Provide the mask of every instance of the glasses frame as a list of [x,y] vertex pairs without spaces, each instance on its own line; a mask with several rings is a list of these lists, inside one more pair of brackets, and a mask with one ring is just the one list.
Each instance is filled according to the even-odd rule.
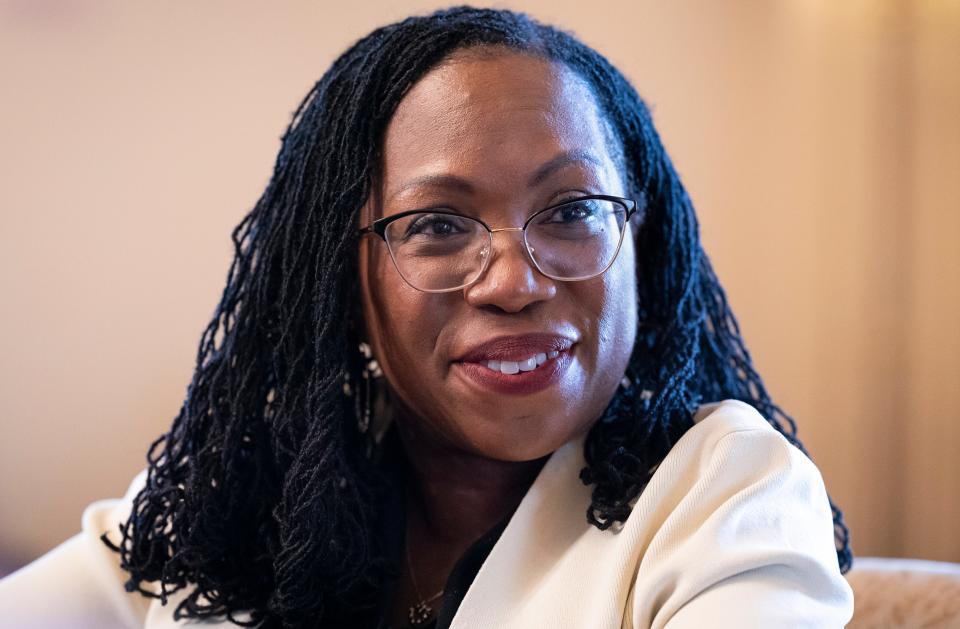
[[[484,220],[446,209],[419,209],[406,211],[376,220],[370,224],[357,230],[357,235],[361,237],[370,234],[378,235],[385,244],[395,268],[405,283],[417,290],[428,293],[445,293],[464,289],[480,280],[489,266],[492,255],[483,256],[482,265],[476,277],[472,280],[456,287],[441,289],[423,289],[412,284],[404,275],[400,269],[391,246],[386,237],[386,228],[394,221],[415,214],[423,213],[449,215],[473,220],[481,224],[488,231],[488,248],[492,250],[492,237],[495,232],[512,231],[521,231],[524,250],[535,269],[543,275],[556,281],[583,281],[600,276],[610,268],[618,256],[628,224],[632,216],[638,212],[638,203],[632,199],[606,195],[584,195],[555,204],[539,210],[526,219],[521,227],[513,227],[491,228]],[[609,263],[601,270],[591,275],[574,278],[564,278],[548,273],[541,268],[531,252],[527,237],[527,227],[540,215],[566,205],[588,200],[600,200],[617,203],[626,209],[626,214],[616,249]]]

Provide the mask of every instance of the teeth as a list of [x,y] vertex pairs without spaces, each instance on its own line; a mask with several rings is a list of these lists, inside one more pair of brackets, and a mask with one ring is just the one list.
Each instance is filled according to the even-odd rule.
[[513,375],[523,371],[531,371],[542,365],[549,359],[556,358],[560,353],[556,351],[552,351],[547,353],[539,353],[527,359],[519,361],[510,361],[488,360],[484,365],[489,369],[495,371],[499,371],[504,374]]
[[519,372],[519,363],[514,361],[501,361],[500,370],[503,374],[511,375],[515,374]]

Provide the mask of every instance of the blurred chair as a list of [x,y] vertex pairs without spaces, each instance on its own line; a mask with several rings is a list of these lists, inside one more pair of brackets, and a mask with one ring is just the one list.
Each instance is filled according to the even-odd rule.
[[911,559],[866,557],[855,558],[853,568],[846,576],[854,592],[855,600],[854,616],[848,627],[855,629],[880,629],[960,628],[960,564]]

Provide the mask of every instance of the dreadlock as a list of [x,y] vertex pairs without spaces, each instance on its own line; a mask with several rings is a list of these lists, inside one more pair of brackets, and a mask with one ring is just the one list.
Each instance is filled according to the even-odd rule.
[[[377,185],[384,129],[409,87],[456,50],[468,49],[514,50],[566,65],[588,82],[620,146],[627,188],[646,205],[646,219],[637,234],[638,336],[627,374],[633,384],[620,390],[587,435],[582,482],[593,486],[587,521],[602,530],[625,520],[656,466],[692,424],[691,414],[701,401],[735,398],[753,405],[794,445],[801,448],[794,421],[772,402],[753,366],[724,293],[700,244],[695,212],[653,126],[649,112],[629,82],[605,58],[569,34],[512,11],[455,7],[381,27],[358,41],[334,62],[294,112],[265,192],[232,233],[235,254],[216,313],[201,338],[193,377],[172,428],[149,447],[147,479],[114,546],[128,575],[127,589],[163,599],[184,588],[189,592],[174,612],[175,619],[224,617],[239,625],[269,628],[365,626],[385,579],[395,573],[376,530],[389,471],[367,459],[352,406],[343,393],[344,378],[357,373],[356,337],[345,324],[356,310],[357,244],[354,235],[359,210]],[[853,561],[842,515],[832,502],[839,567],[845,573]]]

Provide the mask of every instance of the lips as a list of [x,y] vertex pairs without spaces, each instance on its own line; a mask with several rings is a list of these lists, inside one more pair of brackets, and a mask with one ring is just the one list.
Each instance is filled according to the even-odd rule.
[[573,340],[564,336],[540,333],[497,337],[472,348],[453,363],[453,370],[474,387],[479,387],[482,391],[513,395],[527,395],[539,392],[558,384],[572,361]]
[[547,354],[563,352],[569,349],[574,343],[570,338],[548,333],[503,336],[497,337],[471,348],[456,360],[456,362],[477,363],[487,363],[491,361],[500,361],[517,362],[524,361],[539,354]]
[[524,371],[531,371],[541,366],[549,360],[558,356],[559,352],[555,351],[545,353],[538,353],[526,359],[518,361],[496,360],[489,360],[484,363],[488,369],[501,372],[505,374],[515,374]]

